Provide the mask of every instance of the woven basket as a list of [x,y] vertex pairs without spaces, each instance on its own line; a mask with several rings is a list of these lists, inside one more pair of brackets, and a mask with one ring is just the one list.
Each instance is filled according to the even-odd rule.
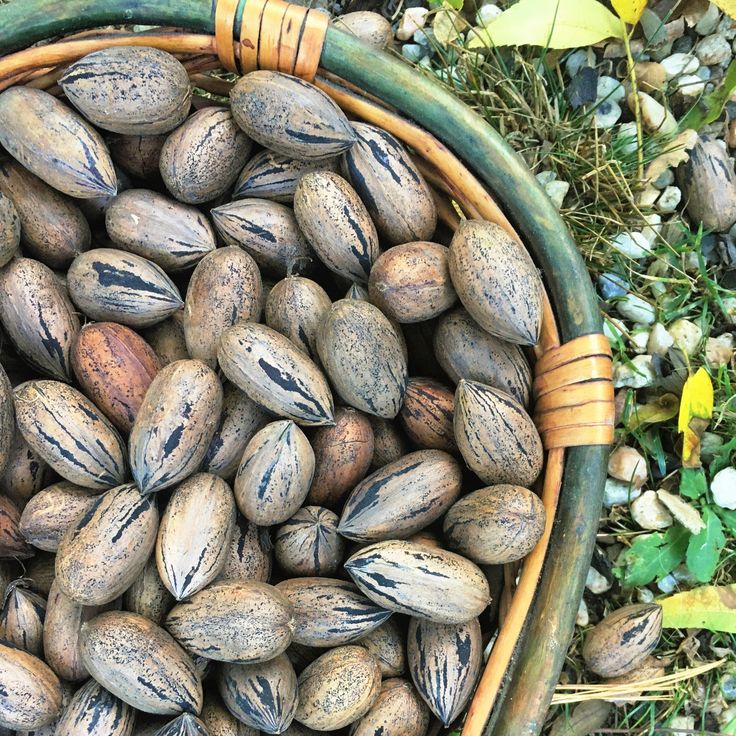
[[[408,144],[436,193],[441,221],[454,228],[459,220],[452,199],[469,217],[493,221],[525,244],[542,273],[547,293],[541,340],[535,351],[534,382],[535,420],[545,446],[545,469],[538,486],[549,516],[544,536],[520,569],[507,565],[500,631],[464,721],[462,736],[536,736],[541,730],[571,635],[597,530],[609,447],[613,437],[613,396],[610,349],[600,330],[600,316],[586,269],[560,217],[523,162],[487,123],[440,87],[399,60],[331,26],[325,14],[276,0],[19,0],[0,7],[0,90],[17,83],[58,91],[55,84],[66,64],[103,47],[135,44],[161,48],[179,56],[198,84],[225,95],[229,85],[202,74],[217,67],[242,74],[257,68],[278,69],[315,82],[351,116],[383,127]],[[135,33],[111,30],[108,26],[133,23],[157,26],[154,32]],[[106,25],[103,31],[78,33]]]

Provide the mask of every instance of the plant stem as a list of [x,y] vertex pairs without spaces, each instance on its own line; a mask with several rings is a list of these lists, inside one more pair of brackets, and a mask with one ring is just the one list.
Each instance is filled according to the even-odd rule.
[[625,21],[621,19],[623,31],[623,38],[627,58],[629,75],[631,82],[632,92],[634,103],[634,112],[637,136],[637,172],[639,180],[643,181],[644,170],[643,137],[640,106],[639,102],[637,80],[634,61],[631,49],[629,33]]

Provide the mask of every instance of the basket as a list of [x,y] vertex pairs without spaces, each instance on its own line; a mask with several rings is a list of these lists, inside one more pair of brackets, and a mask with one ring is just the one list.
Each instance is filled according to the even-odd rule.
[[[500,630],[463,723],[462,736],[535,736],[541,731],[572,633],[597,531],[609,446],[613,438],[613,394],[610,350],[602,329],[595,297],[585,266],[560,217],[524,163],[484,120],[439,86],[397,58],[329,25],[327,15],[278,0],[20,0],[0,7],[0,89],[19,83],[52,90],[64,67],[87,53],[109,46],[134,44],[161,48],[179,56],[198,84],[226,94],[227,85],[202,74],[217,67],[241,74],[259,68],[280,70],[315,82],[351,116],[385,128],[410,147],[437,196],[440,219],[451,228],[460,221],[453,202],[469,217],[493,221],[526,245],[542,274],[547,294],[541,340],[535,351],[534,382],[535,420],[545,447],[545,468],[538,486],[549,516],[544,536],[520,569],[507,565]],[[108,26],[135,23],[156,27],[142,33],[112,30]],[[78,33],[106,25],[105,31]]]

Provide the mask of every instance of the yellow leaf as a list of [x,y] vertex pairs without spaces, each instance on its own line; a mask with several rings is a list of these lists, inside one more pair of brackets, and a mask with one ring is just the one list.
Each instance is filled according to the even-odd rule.
[[612,4],[619,17],[627,23],[634,25],[638,22],[647,4],[647,0],[612,0]]
[[678,421],[678,431],[683,433],[683,463],[685,467],[696,467],[700,465],[699,451],[700,447],[700,438],[707,427],[713,412],[714,394],[711,380],[706,370],[702,367],[693,375],[688,378],[684,385],[680,405]]
[[470,49],[492,46],[509,46],[532,45],[555,49],[565,49],[591,45],[608,38],[623,38],[623,28],[618,18],[597,0],[520,0],[505,11],[486,28],[476,28],[469,44]]
[[673,595],[658,601],[662,605],[663,617],[663,627],[668,628],[700,628],[715,631],[736,633],[736,584],[725,586],[705,586],[682,593]]
[[626,423],[627,429],[631,430],[636,429],[646,424],[662,422],[669,420],[676,416],[678,412],[678,399],[675,394],[667,393],[644,405],[638,405],[632,410]]
[[713,0],[714,4],[729,16],[732,18],[736,18],[736,0]]

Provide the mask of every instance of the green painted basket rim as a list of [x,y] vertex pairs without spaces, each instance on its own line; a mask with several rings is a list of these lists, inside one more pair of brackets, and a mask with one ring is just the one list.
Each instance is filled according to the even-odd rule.
[[[488,123],[435,82],[389,54],[371,47],[354,37],[331,27],[327,33],[319,66],[378,97],[437,137],[469,167],[497,198],[525,242],[543,274],[563,342],[601,330],[601,320],[593,287],[583,260],[556,209],[523,161]],[[548,704],[564,662],[597,533],[609,449],[607,445],[569,448],[566,452],[564,477],[556,520],[536,599],[486,733],[495,736],[536,736],[542,729]],[[0,56],[46,39],[99,26],[127,23],[184,27],[195,32],[214,34],[215,0],[21,0],[0,6]]]

